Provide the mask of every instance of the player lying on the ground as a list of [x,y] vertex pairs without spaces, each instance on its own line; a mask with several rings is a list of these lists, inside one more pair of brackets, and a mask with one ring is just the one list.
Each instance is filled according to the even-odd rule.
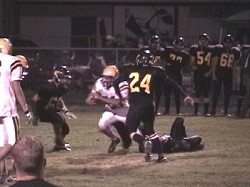
[[[163,152],[168,153],[175,152],[179,152],[183,151],[183,152],[200,150],[204,148],[205,145],[204,142],[200,136],[196,135],[188,137],[186,133],[185,127],[184,124],[184,118],[180,117],[176,117],[176,118],[172,125],[170,134],[166,133],[160,136],[160,140]],[[139,150],[141,152],[145,152],[144,149],[144,144],[145,136],[143,124],[139,127],[138,132],[138,134]],[[154,145],[153,143],[152,149],[152,153],[156,152],[155,151]]]

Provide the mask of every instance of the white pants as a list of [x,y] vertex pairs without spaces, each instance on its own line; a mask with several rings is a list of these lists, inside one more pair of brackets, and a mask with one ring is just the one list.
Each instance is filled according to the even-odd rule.
[[16,141],[17,137],[19,133],[20,126],[19,119],[16,115],[15,117],[0,117],[0,147],[5,147],[3,146],[7,144],[11,145],[14,145]]
[[99,129],[104,129],[111,128],[114,122],[115,122],[119,121],[124,123],[125,125],[126,118],[127,117],[119,116],[109,111],[105,111],[102,115],[102,116],[99,121],[98,125]]

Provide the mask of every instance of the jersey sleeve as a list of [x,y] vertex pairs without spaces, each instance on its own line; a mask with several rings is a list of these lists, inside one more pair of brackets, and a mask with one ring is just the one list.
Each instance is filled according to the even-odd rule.
[[239,60],[240,56],[240,49],[235,47],[233,49],[234,52],[233,52],[235,56],[235,60]]
[[127,82],[125,81],[124,81],[120,83],[119,86],[120,93],[122,98],[124,99],[128,99],[128,95],[129,87]]
[[92,91],[91,89],[91,93],[94,93],[99,92],[102,86],[101,79],[97,79],[97,80],[93,86]]
[[22,66],[18,66],[14,68],[11,73],[11,81],[21,81],[22,79]]

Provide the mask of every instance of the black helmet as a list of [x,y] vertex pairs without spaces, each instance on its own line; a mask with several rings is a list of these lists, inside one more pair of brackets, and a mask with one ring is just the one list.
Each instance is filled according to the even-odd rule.
[[227,34],[224,38],[224,43],[233,43],[234,41],[234,39],[232,35],[231,34]]
[[201,40],[205,40],[209,41],[210,39],[210,38],[207,33],[204,32],[204,33],[199,36],[199,42]]
[[71,78],[71,76],[69,71],[66,66],[61,66],[55,65],[53,69],[53,77],[56,82],[61,82],[62,79],[67,80],[65,79],[70,80]]
[[141,48],[140,51],[140,52],[136,58],[136,65],[140,65],[147,66],[152,65],[154,61],[154,57],[150,49],[150,47],[146,46],[145,46]]
[[204,47],[208,45],[209,43],[210,38],[207,33],[204,32],[204,33],[199,36],[199,45]]
[[176,38],[173,42],[173,45],[178,45],[182,47],[185,45],[184,38],[181,36],[177,37]]
[[160,35],[156,34],[155,34],[151,35],[151,36],[149,40],[149,44],[152,45],[157,45],[155,46],[160,45],[161,39],[160,40]]

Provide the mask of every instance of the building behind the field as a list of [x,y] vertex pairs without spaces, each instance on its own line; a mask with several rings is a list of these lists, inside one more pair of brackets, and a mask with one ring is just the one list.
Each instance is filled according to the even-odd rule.
[[[249,2],[242,0],[235,3],[219,3],[223,0],[213,1],[178,1],[153,1],[143,1],[144,3],[138,0],[116,3],[119,1],[95,1],[96,3],[89,1],[56,1],[8,0],[0,0],[0,35],[30,41],[41,47],[105,47],[106,39],[106,35],[114,36],[121,33],[128,47],[136,47],[138,38],[142,38],[146,39],[150,33],[155,32],[161,34],[163,39],[168,40],[177,35],[181,35],[185,37],[187,44],[192,44],[197,42],[197,37],[203,32],[207,32],[210,36],[213,43],[220,42],[222,36],[229,32],[235,35],[240,42],[249,43],[249,31],[250,19],[249,12],[250,8]],[[247,12],[244,20],[240,17],[232,17],[243,12]]]

